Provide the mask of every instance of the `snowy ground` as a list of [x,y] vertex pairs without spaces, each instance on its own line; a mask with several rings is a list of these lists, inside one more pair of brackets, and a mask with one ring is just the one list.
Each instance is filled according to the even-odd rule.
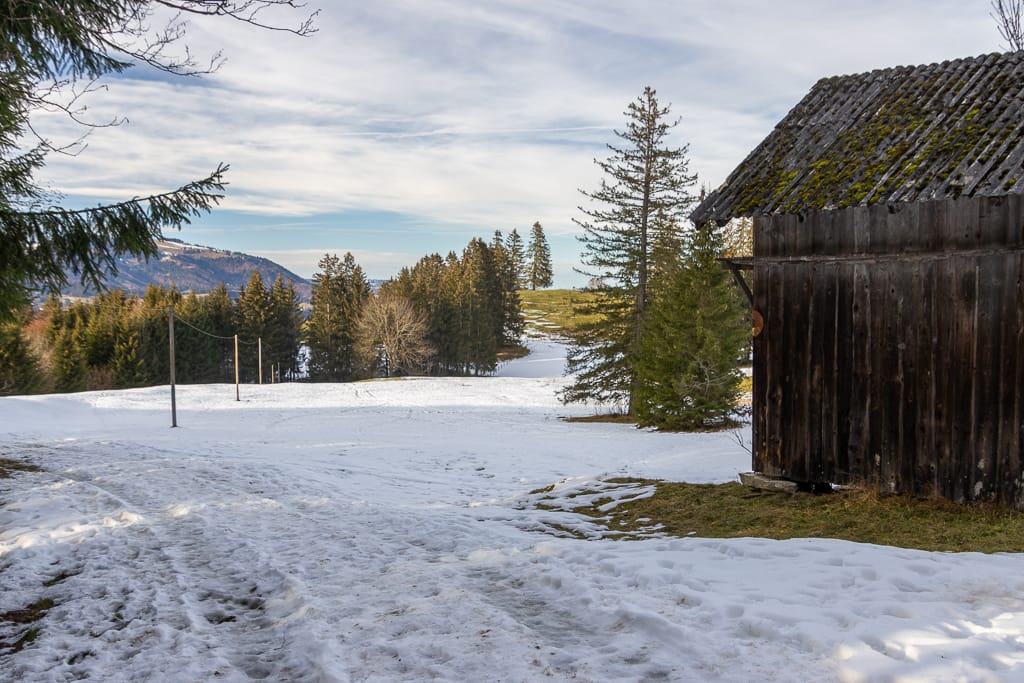
[[[28,460],[46,469],[0,481],[0,615],[49,597],[56,605],[38,622],[39,636],[19,653],[0,656],[0,680],[245,681],[1017,681],[1024,680],[1024,563],[1019,556],[929,553],[827,540],[600,539],[598,530],[570,514],[533,510],[531,490],[553,484],[566,496],[607,476],[632,475],[706,482],[731,480],[750,463],[734,435],[665,435],[618,425],[568,424],[557,417],[587,410],[562,406],[555,398],[561,364],[558,346],[537,341],[536,354],[503,367],[499,378],[416,379],[337,385],[244,386],[238,403],[232,385],[178,387],[178,429],[171,429],[168,388],[0,399],[0,457]],[[27,627],[0,620],[0,642],[12,643]],[[553,525],[578,529],[591,540],[557,536]]]

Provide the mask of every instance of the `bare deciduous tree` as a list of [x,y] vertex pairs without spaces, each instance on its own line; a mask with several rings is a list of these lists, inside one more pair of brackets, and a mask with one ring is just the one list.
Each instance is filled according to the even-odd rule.
[[1001,36],[1007,41],[1010,49],[1015,51],[1024,50],[1024,26],[1021,25],[1024,18],[1024,0],[991,0],[992,11],[991,15],[996,22]]
[[420,371],[433,351],[427,340],[428,326],[426,318],[407,298],[384,289],[370,299],[364,307],[357,329],[358,348],[361,356],[374,371],[381,369],[386,377],[399,373],[414,373]]

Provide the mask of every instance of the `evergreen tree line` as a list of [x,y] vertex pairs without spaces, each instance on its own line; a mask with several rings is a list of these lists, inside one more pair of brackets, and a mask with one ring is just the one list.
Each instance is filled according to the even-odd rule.
[[524,325],[518,293],[517,257],[508,246],[514,239],[505,241],[499,231],[489,244],[478,238],[472,240],[458,257],[453,251],[443,258],[435,253],[423,258],[411,268],[403,269],[388,287],[392,292],[408,299],[414,307],[425,315],[427,322],[427,340],[433,350],[427,368],[430,374],[481,374],[491,372],[497,367],[497,353],[500,348],[519,344]]
[[0,394],[140,387],[169,382],[169,310],[175,314],[176,381],[183,383],[233,382],[235,377],[234,336],[239,335],[239,380],[258,382],[262,348],[262,380],[307,378],[312,381],[344,381],[399,374],[465,375],[490,373],[497,367],[499,349],[519,345],[524,325],[517,288],[550,286],[550,256],[540,223],[536,223],[527,248],[515,230],[506,238],[498,230],[490,243],[474,238],[460,254],[428,255],[373,293],[366,275],[351,254],[323,256],[313,279],[312,305],[308,320],[301,311],[293,285],[278,278],[269,288],[256,271],[234,301],[223,284],[206,296],[151,285],[140,298],[118,289],[65,307],[52,298],[37,315],[27,309],[0,327]]
[[108,290],[95,298],[65,307],[52,297],[38,314],[25,311],[16,321],[0,327],[0,394],[138,387],[165,384],[169,382],[169,313],[173,307],[175,320],[176,381],[183,383],[233,382],[235,377],[234,336],[239,335],[239,379],[248,382],[259,381],[259,350],[262,346],[263,381],[270,381],[272,367],[279,378],[293,378],[299,370],[299,336],[303,317],[293,285],[278,278],[268,289],[257,271],[233,301],[223,283],[207,295],[183,294],[172,288],[150,285],[141,297],[128,295],[122,290]]
[[[312,311],[306,325],[306,338],[309,348],[309,375],[311,380],[344,381],[365,377],[404,374],[455,375],[485,374],[495,370],[501,348],[519,345],[524,324],[517,290],[528,285],[550,286],[550,256],[544,239],[541,255],[547,254],[547,278],[531,279],[532,262],[526,259],[536,248],[524,249],[521,238],[515,229],[506,239],[498,230],[489,243],[475,237],[460,253],[450,252],[445,258],[436,253],[423,257],[412,268],[406,268],[374,294],[366,277],[350,252],[341,257],[325,255],[313,280]],[[543,237],[543,229],[536,223],[534,231]],[[531,245],[540,244],[537,237],[532,238]]]

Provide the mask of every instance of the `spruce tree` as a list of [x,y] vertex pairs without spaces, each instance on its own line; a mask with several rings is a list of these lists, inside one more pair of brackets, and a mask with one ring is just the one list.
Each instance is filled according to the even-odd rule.
[[259,272],[253,271],[247,284],[241,288],[236,305],[236,328],[239,339],[239,350],[240,376],[243,381],[259,381],[259,369],[262,363],[265,375],[269,370],[269,364],[265,363],[266,353],[263,359],[259,359],[260,348],[268,336],[270,311],[270,295]]
[[710,224],[691,234],[685,249],[685,256],[674,265],[665,262],[659,280],[659,293],[648,310],[635,361],[636,383],[634,403],[639,425],[674,430],[697,430],[727,424],[734,409],[740,378],[736,363],[749,337],[749,324],[731,275],[718,261],[723,249],[723,230]]
[[140,343],[138,331],[127,324],[122,327],[113,353],[112,366],[118,386],[122,388],[130,388],[144,386],[146,379],[144,361],[140,355]]
[[566,402],[587,401],[614,402],[623,406],[628,414],[633,415],[637,352],[650,295],[648,288],[652,255],[655,245],[679,238],[674,234],[662,235],[658,232],[676,233],[684,223],[695,198],[689,193],[697,178],[688,171],[687,147],[675,148],[667,146],[667,137],[679,121],[669,122],[669,107],[659,105],[654,89],[646,87],[642,95],[628,105],[626,129],[615,133],[625,144],[620,147],[609,145],[610,155],[606,160],[594,160],[604,173],[597,191],[581,193],[591,201],[587,207],[579,207],[584,217],[574,220],[582,229],[582,273],[598,283],[596,301],[581,312],[592,314],[594,322],[582,326],[569,347],[567,373],[574,375],[573,382],[561,395]]
[[530,239],[527,249],[527,272],[526,281],[531,290],[549,287],[553,284],[553,270],[551,260],[550,248],[540,222],[535,222],[532,227]]
[[84,346],[88,364],[93,368],[102,368],[110,365],[117,339],[122,312],[128,301],[124,290],[103,291],[84,308],[88,311],[84,332]]
[[526,268],[527,264],[525,247],[522,238],[515,227],[505,240],[505,249],[508,255],[509,263],[509,267],[514,277],[514,286],[516,290],[526,289],[528,280]]
[[310,378],[319,381],[349,381],[360,377],[362,369],[359,365],[356,350],[356,327],[364,305],[370,294],[370,286],[361,268],[349,252],[341,260],[335,255],[325,255],[318,264],[320,270],[313,277],[312,311],[306,323],[304,332],[310,355],[308,366]]
[[458,299],[461,305],[461,321],[460,328],[464,343],[462,360],[465,374],[491,372],[497,365],[497,350],[503,330],[503,293],[492,250],[480,238],[472,240],[464,250],[459,266]]
[[499,347],[519,345],[525,323],[521,309],[521,302],[518,292],[518,268],[514,257],[500,231],[495,231],[491,248],[495,268],[501,291],[500,309],[501,322],[497,334],[497,343]]
[[143,360],[143,366],[145,370],[145,385],[166,384],[169,380],[169,359],[168,314],[170,309],[178,307],[182,299],[181,294],[174,288],[165,288],[161,286],[150,284],[146,289],[141,300],[137,318],[137,328],[139,339],[139,355]]
[[[261,26],[261,10],[275,6],[295,6],[294,0],[132,0],[34,0],[9,2],[0,13],[0,52],[2,59],[0,86],[0,244],[0,319],[10,319],[16,306],[38,290],[57,291],[67,283],[69,271],[92,289],[100,290],[107,272],[115,271],[116,257],[123,254],[148,257],[156,254],[156,242],[164,228],[178,227],[217,204],[223,193],[226,165],[221,164],[206,177],[171,191],[90,208],[70,209],[58,205],[61,197],[34,180],[52,150],[82,150],[83,145],[55,143],[40,137],[31,121],[34,112],[66,112],[72,122],[83,123],[81,96],[101,90],[93,84],[104,75],[122,72],[136,63],[177,75],[193,75],[214,70],[219,60],[216,56],[209,67],[200,67],[186,46],[177,44],[185,34],[186,22],[174,17],[163,29],[153,23],[168,9],[193,16],[226,17]],[[304,35],[314,31],[308,19],[291,32]]]
[[223,280],[201,300],[202,319],[205,326],[201,328],[222,339],[209,339],[209,352],[215,356],[208,360],[213,374],[202,381],[214,381],[233,382],[234,365],[233,344],[222,338],[234,336],[235,330],[235,303],[231,297]]
[[[175,308],[175,317],[176,381],[183,384],[194,382],[212,382],[216,376],[216,348],[226,342],[201,333],[194,328],[212,333],[210,323],[207,319],[204,302],[195,292],[189,292]],[[126,350],[130,350],[130,343]]]
[[53,346],[53,372],[57,391],[62,392],[75,392],[87,389],[89,370],[84,347],[84,332],[81,319],[73,318],[74,324],[62,327],[58,333]]
[[270,306],[268,325],[269,329],[269,338],[264,341],[265,360],[279,370],[281,377],[294,376],[299,366],[299,342],[303,317],[293,283],[286,283],[279,274],[271,288],[269,300]]
[[30,308],[19,311],[16,319],[6,323],[0,323],[0,396],[29,394],[43,391],[46,386],[46,379],[42,369],[40,359],[34,354],[22,333],[23,327],[31,317]]

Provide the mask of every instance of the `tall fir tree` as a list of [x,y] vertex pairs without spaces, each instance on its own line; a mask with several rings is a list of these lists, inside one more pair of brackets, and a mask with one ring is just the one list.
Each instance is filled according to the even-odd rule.
[[[218,378],[217,367],[213,362],[215,355],[215,349],[225,342],[197,331],[202,330],[214,334],[206,314],[205,297],[201,298],[194,292],[189,292],[175,309],[175,340],[176,358],[175,363],[176,381],[183,384],[195,382],[212,382]],[[125,351],[130,352],[131,348],[130,342]],[[130,361],[130,354],[126,358]]]
[[239,339],[239,348],[240,378],[244,381],[260,381],[260,369],[262,366],[265,377],[269,369],[269,363],[264,364],[265,358],[258,357],[270,329],[270,294],[259,272],[254,270],[247,284],[240,289],[236,305],[236,328]]
[[213,290],[202,296],[190,293],[175,306],[176,328],[176,380],[182,383],[234,382],[234,347],[232,337],[239,330],[236,309],[224,282],[220,282]]
[[84,326],[81,318],[72,317],[73,323],[62,327],[55,338],[53,349],[53,371],[56,389],[61,392],[75,392],[87,389],[89,369],[84,344]]
[[648,272],[647,298],[649,303],[655,301],[665,291],[672,276],[676,271],[685,252],[684,242],[688,233],[679,227],[676,219],[660,212],[652,218],[654,228]]
[[569,349],[567,371],[575,376],[572,384],[561,395],[566,402],[588,401],[615,402],[634,415],[637,350],[651,293],[648,289],[652,255],[655,245],[668,243],[678,235],[659,235],[659,231],[678,232],[695,200],[690,191],[697,177],[689,173],[688,148],[669,148],[667,137],[679,121],[669,121],[670,107],[659,105],[655,91],[649,87],[626,109],[626,130],[614,132],[625,144],[620,147],[609,145],[610,155],[606,160],[594,160],[604,173],[597,191],[581,191],[591,202],[580,210],[584,217],[574,220],[581,229],[583,274],[598,283],[596,300],[582,312],[592,314],[594,322],[582,326]]
[[526,252],[526,247],[523,242],[522,237],[514,227],[511,232],[505,240],[505,249],[508,255],[509,265],[511,271],[514,275],[514,286],[516,290],[524,289],[528,286]]
[[532,227],[526,254],[526,265],[527,271],[526,282],[531,290],[549,287],[553,284],[553,269],[551,259],[550,247],[543,230],[542,224],[535,222]]
[[205,326],[201,328],[221,339],[207,337],[210,343],[205,347],[210,356],[206,362],[213,376],[207,376],[203,381],[217,381],[228,382],[233,381],[234,369],[233,344],[227,343],[224,338],[233,336],[236,330],[235,323],[235,305],[225,283],[221,281],[214,289],[201,299],[202,318]]
[[140,354],[140,344],[139,333],[126,317],[122,322],[118,336],[118,340],[113,351],[112,366],[118,386],[122,388],[129,388],[145,386],[146,376],[144,361]]
[[145,385],[163,384],[169,382],[169,359],[168,355],[169,341],[168,319],[170,309],[178,307],[183,297],[174,287],[169,288],[150,284],[143,293],[136,323],[139,336],[139,353],[144,360],[145,376]]
[[673,266],[666,263],[659,278],[660,292],[649,308],[635,363],[636,375],[635,406],[639,425],[674,430],[697,430],[727,424],[734,410],[740,378],[736,363],[749,337],[749,322],[731,275],[718,261],[724,247],[724,231],[712,223],[690,234],[684,257]]
[[26,308],[18,312],[17,317],[12,321],[0,324],[0,396],[29,394],[43,391],[47,386],[45,374],[42,369],[40,360],[22,334],[22,329],[32,316],[31,309]]
[[299,343],[303,318],[293,281],[286,284],[279,274],[270,291],[269,302],[270,306],[268,323],[269,334],[264,347],[266,361],[273,366],[278,377],[294,377],[299,367]]
[[495,268],[500,287],[501,323],[498,333],[497,343],[499,347],[515,346],[520,343],[525,324],[521,309],[521,302],[518,292],[518,270],[514,256],[500,230],[496,230],[491,248]]
[[113,290],[100,293],[86,308],[88,312],[83,339],[87,362],[93,369],[109,365],[117,337],[122,312],[128,301],[124,290]]
[[475,238],[465,248],[459,265],[460,275],[458,279],[458,300],[461,305],[461,333],[465,344],[462,358],[465,374],[491,372],[497,364],[497,350],[502,333],[503,323],[502,289],[492,250],[481,239]]
[[359,365],[356,349],[356,327],[364,305],[370,294],[370,287],[361,267],[357,264],[351,253],[347,253],[340,259],[335,255],[325,255],[318,263],[319,271],[314,275],[311,314],[305,325],[304,336],[310,352],[308,366],[310,378],[319,381],[349,381],[360,377],[362,369]]

